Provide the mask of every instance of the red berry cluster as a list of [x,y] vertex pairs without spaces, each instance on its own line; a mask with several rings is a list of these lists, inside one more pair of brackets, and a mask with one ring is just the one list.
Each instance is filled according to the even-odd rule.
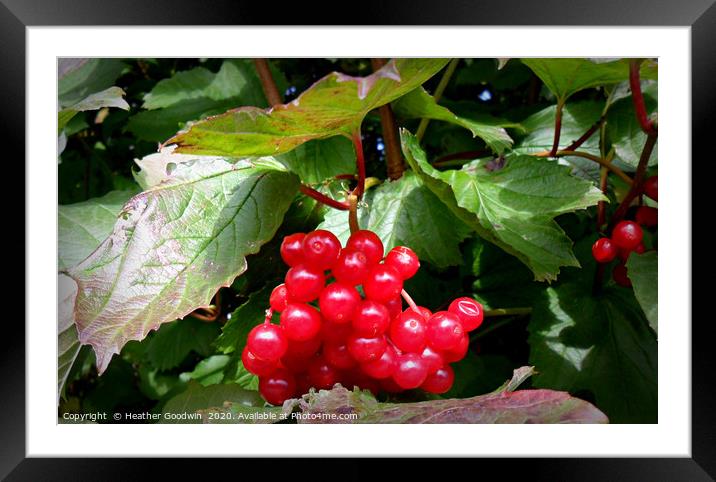
[[[640,254],[645,251],[642,226],[649,228],[657,226],[658,210],[652,207],[641,206],[637,209],[635,217],[636,221],[622,221],[617,224],[612,231],[611,239],[604,237],[597,240],[592,247],[593,256],[598,263],[609,263],[619,256],[620,262],[613,268],[612,275],[616,283],[623,286],[632,286],[627,274],[626,263],[630,254],[634,252]],[[658,202],[657,175],[649,178],[644,182],[643,193],[652,199]]]
[[[384,245],[374,232],[363,230],[352,233],[344,248],[331,232],[318,230],[307,234],[298,233],[285,237],[281,246],[281,256],[290,267],[283,282],[272,291],[266,322],[257,326],[249,334],[242,358],[245,368],[259,377],[259,391],[267,402],[278,406],[288,399],[307,392],[309,388],[328,389],[339,382],[348,387],[356,386],[377,393],[381,390],[392,393],[417,388],[433,393],[445,393],[453,385],[454,373],[450,364],[464,358],[468,348],[468,332],[477,328],[483,321],[483,306],[468,297],[453,300],[447,311],[432,313],[427,308],[414,306],[403,311],[401,296],[404,281],[414,276],[420,266],[417,255],[408,247],[394,247],[384,258]],[[271,314],[280,312],[280,324],[271,324]]]

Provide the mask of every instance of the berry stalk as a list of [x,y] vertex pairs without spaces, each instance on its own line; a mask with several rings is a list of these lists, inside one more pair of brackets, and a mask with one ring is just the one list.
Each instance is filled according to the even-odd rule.
[[630,76],[629,80],[632,93],[632,98],[637,118],[643,131],[647,134],[656,134],[656,128],[653,123],[648,117],[641,88],[640,77],[640,72],[639,72],[642,61],[642,59],[632,59],[630,62]]
[[347,203],[338,201],[333,199],[306,185],[302,184],[299,189],[304,194],[314,199],[319,202],[324,204],[330,207],[340,210],[349,210],[349,206]]

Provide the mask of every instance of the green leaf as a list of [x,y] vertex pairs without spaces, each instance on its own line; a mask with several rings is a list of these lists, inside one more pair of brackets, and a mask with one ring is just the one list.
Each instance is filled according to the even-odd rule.
[[310,140],[342,135],[348,136],[358,129],[365,115],[371,110],[394,100],[419,86],[436,73],[447,63],[447,59],[402,58],[392,60],[379,70],[366,77],[353,77],[335,72],[324,77],[290,103],[265,110],[249,107],[239,108],[197,123],[168,140],[165,144],[178,144],[179,152],[238,157],[249,155],[277,155],[288,151]]
[[217,350],[225,354],[235,352],[240,355],[245,345],[248,334],[253,327],[264,322],[266,315],[266,311],[269,307],[269,298],[273,287],[268,285],[260,290],[250,295],[248,300],[234,311],[223,327],[222,332],[216,342]]
[[99,198],[95,198],[79,203],[58,206],[58,263],[60,271],[75,265],[91,254],[111,232],[123,205],[136,192],[130,191],[113,191]]
[[196,414],[198,410],[207,409],[213,407],[222,407],[226,404],[230,404],[235,407],[241,407],[249,411],[274,411],[278,409],[258,408],[263,407],[264,403],[258,392],[245,390],[236,384],[222,384],[203,386],[197,382],[193,381],[188,384],[187,390],[168,400],[163,409],[161,423],[202,423],[201,415]]
[[193,371],[180,374],[180,379],[195,380],[204,386],[214,385],[222,382],[224,378],[224,370],[231,358],[227,355],[213,355],[199,362],[196,366]]
[[104,90],[113,85],[118,77],[127,69],[127,65],[119,59],[107,58],[59,58],[58,63],[58,98],[60,109],[76,104],[90,95]]
[[599,297],[591,294],[591,279],[565,283],[546,289],[534,307],[529,327],[530,361],[540,374],[534,378],[534,385],[578,394],[587,393],[593,397],[595,405],[605,412],[613,423],[657,423],[657,342],[643,314],[630,290],[616,286],[607,286]]
[[[359,223],[362,228],[374,231],[383,241],[386,252],[395,246],[403,245],[411,247],[421,259],[440,267],[460,264],[462,259],[458,244],[469,235],[469,228],[451,213],[435,194],[427,187],[414,172],[406,172],[399,180],[386,182],[368,192],[365,198],[368,207],[359,211]],[[319,227],[331,231],[345,244],[350,235],[347,212],[330,210]]]
[[333,137],[329,139],[309,141],[288,152],[277,157],[289,170],[297,174],[304,183],[311,184],[321,183],[339,174],[354,173],[356,166],[356,155],[351,141],[344,137]]
[[438,105],[434,98],[423,88],[419,87],[393,103],[393,107],[397,115],[407,118],[425,118],[443,121],[462,126],[470,131],[474,137],[480,137],[494,151],[500,154],[511,147],[513,142],[503,127],[515,127],[514,123],[502,121],[486,115],[474,119],[470,118],[459,117],[445,107]]
[[451,364],[455,374],[455,379],[452,388],[443,397],[448,398],[467,398],[491,391],[511,374],[513,366],[511,361],[506,356],[492,355],[477,355],[469,350],[467,354],[461,361]]
[[80,351],[81,345],[78,338],[77,329],[74,323],[73,311],[75,300],[77,293],[77,284],[69,277],[60,273],[58,276],[58,403],[60,397],[64,396],[66,383],[72,366]]
[[113,355],[129,340],[140,340],[162,324],[185,316],[197,308],[207,306],[219,287],[227,286],[247,268],[245,256],[257,252],[262,245],[273,237],[297,191],[298,180],[273,159],[245,159],[236,163],[210,158],[176,163],[164,182],[134,197],[124,206],[112,233],[88,258],[68,271],[79,285],[75,314],[81,343],[92,345],[96,353],[99,373],[103,372]]
[[150,363],[159,370],[167,370],[178,366],[186,357],[192,351],[202,356],[208,356],[211,352],[212,344],[221,331],[217,323],[208,323],[190,317],[163,324],[149,342],[147,349],[147,356]]
[[[544,83],[551,92],[562,102],[575,93],[585,89],[621,82],[629,78],[629,59],[624,59],[602,62],[596,62],[589,59],[577,58],[522,58],[522,63],[528,66]],[[656,62],[647,61],[642,64],[640,71],[641,77],[645,79],[657,79],[657,73]]]
[[[632,99],[628,97],[620,100],[611,107],[607,117],[607,134],[615,149],[616,157],[633,169],[638,165],[647,137],[637,119]],[[644,99],[647,113],[655,113],[657,106],[657,101],[648,95],[644,95]],[[653,166],[658,163],[658,141],[651,154],[648,165]]]
[[118,87],[110,87],[105,90],[90,95],[78,102],[58,112],[58,132],[62,130],[69,121],[79,112],[93,110],[97,110],[104,107],[114,107],[129,111],[129,104],[123,99],[124,91]]
[[545,159],[522,156],[509,157],[504,167],[496,169],[485,161],[475,161],[466,165],[460,170],[438,171],[429,164],[415,137],[403,129],[401,133],[403,150],[412,169],[419,173],[425,183],[460,219],[471,227],[483,238],[517,257],[533,271],[536,280],[555,280],[561,266],[580,266],[572,251],[572,243],[553,218],[557,215],[589,207],[605,197],[590,183],[570,176],[567,168]]
[[653,330],[658,333],[658,256],[656,251],[650,251],[640,255],[636,253],[632,253],[629,257],[627,263],[628,276],[632,283],[635,295],[645,314]]

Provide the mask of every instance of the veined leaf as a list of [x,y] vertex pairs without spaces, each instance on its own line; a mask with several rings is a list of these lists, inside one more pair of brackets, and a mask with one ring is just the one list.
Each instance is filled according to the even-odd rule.
[[[637,167],[643,149],[647,139],[647,135],[643,131],[636,116],[632,100],[630,96],[614,103],[607,116],[607,133],[614,147],[617,159],[625,163],[633,169]],[[648,113],[654,113],[657,108],[657,101],[649,95],[644,95],[645,106]],[[653,166],[658,163],[658,140],[647,165]]]
[[310,140],[327,138],[337,135],[349,135],[358,129],[364,117],[370,110],[390,102],[419,86],[436,73],[447,63],[447,59],[400,58],[392,60],[379,70],[366,77],[352,77],[335,71],[321,79],[290,103],[264,110],[250,107],[244,107],[195,123],[169,140],[164,144],[178,144],[178,152],[237,157],[252,155],[277,155],[288,151]]
[[288,152],[277,157],[288,169],[297,174],[304,183],[313,184],[320,183],[340,174],[352,173],[355,171],[356,157],[352,142],[344,137],[333,137],[329,139],[309,141]]
[[[564,102],[571,95],[584,89],[610,84],[618,83],[629,79],[629,59],[620,59],[611,61],[597,62],[589,59],[577,58],[524,58],[520,60],[531,69],[544,83],[547,87],[560,101]],[[640,73],[642,79],[657,79],[657,67],[656,62],[646,61],[641,64]]]
[[116,80],[128,67],[122,60],[113,58],[59,58],[58,63],[58,101],[61,108],[68,107],[81,101],[92,94],[102,91],[114,85]]
[[438,104],[432,96],[427,93],[424,88],[419,87],[393,103],[394,111],[400,116],[408,118],[425,118],[443,121],[462,126],[470,131],[474,137],[480,137],[494,151],[501,154],[512,146],[513,141],[504,128],[516,126],[510,122],[505,123],[499,119],[495,119],[488,116],[473,119],[457,116],[448,109]]
[[78,112],[92,110],[97,110],[104,107],[114,107],[129,111],[129,104],[123,99],[124,91],[118,87],[111,87],[105,90],[91,94],[82,100],[58,112],[58,132],[61,131],[64,127]]
[[658,333],[658,256],[656,251],[652,251],[641,254],[633,253],[629,256],[627,263],[628,276],[633,285],[635,295],[645,314],[653,330]]
[[605,198],[591,183],[570,176],[567,168],[545,159],[522,156],[509,157],[504,167],[496,169],[485,161],[475,161],[466,165],[460,170],[438,171],[429,164],[415,137],[403,129],[401,133],[403,149],[409,164],[421,177],[427,186],[464,222],[474,229],[480,236],[516,256],[532,270],[536,280],[555,280],[561,266],[580,266],[572,251],[572,242],[553,219],[557,215],[585,208]]
[[211,352],[211,345],[221,331],[217,323],[208,323],[189,317],[162,325],[158,331],[151,339],[148,344],[146,354],[150,363],[159,370],[167,370],[178,366],[192,350],[202,356],[209,356]]
[[166,182],[132,198],[124,207],[111,234],[92,255],[68,271],[79,286],[75,315],[81,342],[94,347],[100,374],[106,368],[112,356],[129,340],[140,340],[163,323],[184,317],[196,308],[206,306],[220,287],[227,286],[246,269],[246,255],[256,253],[262,245],[273,237],[298,187],[298,180],[273,159],[246,159],[236,163],[211,158],[177,163]]
[[[460,264],[462,259],[458,244],[470,233],[470,228],[457,218],[421,180],[414,172],[406,172],[399,180],[386,182],[368,192],[365,198],[368,207],[359,210],[359,223],[362,228],[374,231],[383,241],[386,252],[395,246],[402,245],[409,246],[415,251],[419,258],[440,267]],[[331,210],[326,215],[319,228],[332,231],[344,244],[350,235],[347,212]]]

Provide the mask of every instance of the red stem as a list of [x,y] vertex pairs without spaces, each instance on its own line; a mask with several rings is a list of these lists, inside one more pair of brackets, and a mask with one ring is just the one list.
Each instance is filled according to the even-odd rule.
[[419,309],[416,304],[412,298],[407,292],[404,288],[401,292],[401,295],[406,302],[410,307],[412,309],[416,312],[421,313]]
[[255,68],[259,77],[266,98],[270,106],[274,106],[282,103],[281,96],[271,73],[269,65],[267,60],[263,58],[256,58],[254,61]]
[[641,88],[640,75],[640,67],[642,60],[640,59],[632,59],[630,62],[630,74],[629,78],[633,102],[637,118],[643,131],[648,134],[652,134],[656,133],[656,129],[652,122],[648,117]]
[[594,124],[578,139],[568,146],[565,150],[571,150],[569,151],[575,150],[579,147],[591,137],[600,127],[605,119],[603,115],[598,121]]
[[265,312],[265,317],[264,324],[270,324],[272,319],[273,311],[273,309],[269,307]]
[[358,183],[353,193],[360,199],[364,193],[366,173],[364,156],[360,131],[358,131],[353,134],[352,138],[356,154],[356,160],[358,175]]
[[550,152],[550,157],[554,157],[559,149],[559,144],[561,132],[562,122],[562,114],[564,103],[560,100],[557,104],[556,108],[555,125],[555,130],[554,135],[553,146]]
[[344,202],[337,201],[331,198],[308,186],[302,184],[300,187],[300,191],[304,194],[314,199],[319,202],[324,204],[330,207],[340,210],[349,210],[349,205]]

